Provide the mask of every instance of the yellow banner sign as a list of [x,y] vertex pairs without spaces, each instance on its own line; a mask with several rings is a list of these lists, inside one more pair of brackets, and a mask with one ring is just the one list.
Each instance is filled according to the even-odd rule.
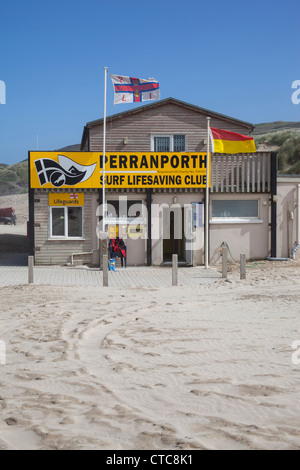
[[81,193],[76,192],[72,193],[49,193],[49,206],[84,206],[84,193]]
[[[206,188],[206,153],[180,153],[170,152],[166,153],[144,152],[120,153],[110,152],[105,155],[105,186],[109,189],[132,188]],[[30,152],[31,188],[102,188],[103,172],[102,166],[103,155],[95,152],[68,152],[63,154],[56,152]]]

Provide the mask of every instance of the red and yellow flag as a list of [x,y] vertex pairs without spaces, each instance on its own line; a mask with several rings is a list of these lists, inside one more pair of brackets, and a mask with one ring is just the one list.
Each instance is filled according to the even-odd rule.
[[211,132],[212,150],[213,153],[224,153],[228,154],[247,153],[251,153],[256,152],[256,148],[255,143],[253,138],[248,136],[242,135],[235,132],[214,128],[210,127]]

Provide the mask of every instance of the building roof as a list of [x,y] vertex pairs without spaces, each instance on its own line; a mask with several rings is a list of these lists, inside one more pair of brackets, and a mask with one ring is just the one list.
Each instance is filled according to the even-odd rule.
[[[174,104],[200,113],[205,114],[210,117],[220,118],[229,121],[236,123],[244,127],[246,127],[252,132],[255,126],[251,123],[244,121],[225,115],[182,101],[171,97],[168,98],[125,111],[106,117],[111,121],[119,119],[127,116],[141,113],[154,108],[158,108],[165,105],[170,104]],[[81,148],[83,148],[85,144],[87,137],[88,133],[88,129],[103,123],[103,118],[88,122],[87,123],[84,128],[82,137]]]

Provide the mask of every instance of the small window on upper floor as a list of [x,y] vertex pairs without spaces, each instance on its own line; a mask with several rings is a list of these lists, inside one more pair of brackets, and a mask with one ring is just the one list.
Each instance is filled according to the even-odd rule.
[[151,135],[151,151],[160,152],[186,152],[186,136],[184,135],[174,134],[176,135]]

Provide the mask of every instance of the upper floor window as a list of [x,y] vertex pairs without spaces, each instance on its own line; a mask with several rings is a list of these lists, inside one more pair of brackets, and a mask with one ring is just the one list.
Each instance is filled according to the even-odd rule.
[[151,151],[160,152],[186,152],[186,136],[177,134],[175,135],[162,135],[154,136],[156,135],[151,136]]

